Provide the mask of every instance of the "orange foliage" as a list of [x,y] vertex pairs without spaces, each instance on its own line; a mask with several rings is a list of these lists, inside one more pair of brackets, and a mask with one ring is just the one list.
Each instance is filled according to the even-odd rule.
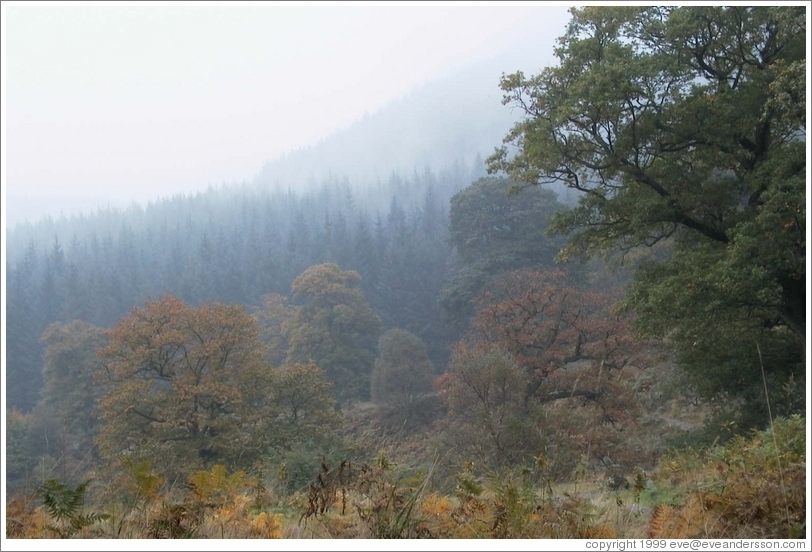
[[[625,384],[624,367],[645,367],[649,362],[646,345],[633,336],[630,317],[614,311],[615,296],[577,288],[572,285],[563,271],[541,271],[525,269],[505,274],[478,300],[479,308],[464,340],[453,350],[451,371],[434,382],[440,397],[451,407],[461,402],[468,405],[485,396],[491,404],[498,397],[500,412],[515,407],[525,411],[513,413],[521,420],[536,416],[528,405],[535,402],[545,413],[535,422],[528,422],[538,430],[516,438],[529,444],[538,432],[544,433],[544,443],[533,444],[554,452],[561,465],[554,469],[561,475],[585,454],[594,459],[608,457],[630,466],[642,461],[644,452],[628,446],[629,430],[636,427],[641,411],[633,389]],[[516,372],[503,362],[493,362],[477,371],[473,369],[494,351],[506,352],[522,372]],[[514,456],[506,449],[505,436],[498,435],[505,459]],[[474,393],[461,394],[460,383],[465,383]],[[503,413],[497,419],[508,420]]]

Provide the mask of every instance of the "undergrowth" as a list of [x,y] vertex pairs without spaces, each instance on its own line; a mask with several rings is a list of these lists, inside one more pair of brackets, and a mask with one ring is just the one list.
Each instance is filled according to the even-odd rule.
[[45,481],[32,495],[11,496],[6,507],[7,538],[344,538],[546,539],[621,538],[801,538],[805,535],[806,461],[805,418],[776,419],[772,429],[730,439],[724,445],[667,453],[650,474],[637,467],[629,476],[629,485],[612,488],[585,473],[569,483],[556,483],[529,471],[476,475],[471,464],[460,466],[450,482],[437,480],[436,462],[421,470],[399,465],[383,449],[369,462],[323,460],[307,488],[284,494],[267,475],[228,471],[223,465],[190,474],[185,485],[168,485],[153,473],[150,463],[125,463],[130,483],[124,488],[97,493],[95,502],[88,499],[89,482],[73,487],[53,479]]
[[656,479],[660,496],[670,494],[672,500],[659,502],[651,518],[648,537],[654,538],[803,538],[806,530],[806,461],[805,418],[794,416],[788,419],[776,419],[773,428],[733,438],[724,445],[705,451],[687,450],[661,459]]

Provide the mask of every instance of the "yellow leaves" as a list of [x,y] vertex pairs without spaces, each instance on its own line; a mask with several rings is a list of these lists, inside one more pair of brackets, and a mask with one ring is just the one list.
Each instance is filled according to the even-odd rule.
[[251,478],[247,478],[244,471],[238,471],[228,476],[226,467],[221,464],[217,464],[208,472],[201,470],[196,472],[189,477],[189,481],[194,491],[196,498],[203,503],[208,503],[214,500],[221,504],[228,501],[229,497],[234,494],[240,489],[252,485],[255,481]]
[[164,480],[160,477],[152,473],[152,463],[149,461],[143,461],[139,463],[135,463],[130,457],[122,456],[120,460],[122,464],[132,476],[134,480],[131,484],[131,492],[137,496],[153,499],[157,497],[158,491],[162,485]]
[[648,538],[664,538],[666,534],[665,528],[666,524],[673,514],[672,508],[666,504],[662,503],[655,507],[649,522]]
[[617,538],[617,532],[611,527],[604,525],[599,525],[601,526],[591,527],[585,530],[581,538],[590,539],[610,539]]
[[648,533],[650,538],[685,538],[706,537],[710,536],[706,532],[709,527],[715,525],[712,521],[713,516],[705,509],[700,498],[696,495],[692,495],[684,505],[676,510],[666,505],[661,505],[657,507],[652,515]]
[[420,512],[432,518],[440,518],[448,515],[455,507],[450,504],[449,497],[432,493],[424,501],[420,508]]
[[[209,519],[210,523],[221,525],[221,530],[227,526],[232,529],[240,527],[251,530],[251,521],[248,513],[248,509],[252,501],[251,498],[241,494],[237,494],[230,497],[229,500],[215,507]],[[210,506],[208,503],[204,505]]]
[[204,501],[212,491],[213,487],[211,483],[211,477],[206,471],[199,471],[189,477],[189,481],[193,488],[196,496],[199,500]]
[[277,539],[282,538],[281,515],[265,512],[261,512],[253,518],[251,525],[250,536],[256,538]]
[[460,507],[452,503],[452,499],[444,495],[439,495],[435,493],[430,493],[419,507],[419,515],[422,520],[422,526],[434,536],[441,538],[471,538],[476,536],[467,517]]

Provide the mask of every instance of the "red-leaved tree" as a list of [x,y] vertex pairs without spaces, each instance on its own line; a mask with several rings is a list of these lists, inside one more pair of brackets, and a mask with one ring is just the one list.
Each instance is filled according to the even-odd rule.
[[[633,337],[630,317],[614,307],[616,300],[612,295],[578,288],[570,283],[563,271],[540,271],[527,269],[509,273],[497,279],[488,291],[479,296],[477,311],[469,331],[452,359],[450,372],[440,381],[441,395],[446,397],[451,416],[468,417],[473,420],[471,412],[465,412],[475,401],[458,399],[468,393],[471,379],[467,365],[471,363],[460,351],[477,350],[479,356],[488,351],[500,351],[507,354],[523,373],[519,381],[523,382],[522,397],[511,402],[523,409],[521,419],[535,413],[540,417],[526,426],[533,431],[533,441],[542,433],[544,437],[538,446],[547,450],[537,452],[557,456],[561,466],[568,465],[582,456],[614,464],[622,459],[636,463],[635,447],[628,444],[628,440],[640,417],[641,410],[632,388],[628,383],[629,377],[649,364],[648,347]],[[489,381],[490,365],[484,365],[478,369],[477,382]],[[472,387],[473,397],[483,394]],[[481,436],[495,435],[494,430]],[[500,413],[499,420],[508,419]]]

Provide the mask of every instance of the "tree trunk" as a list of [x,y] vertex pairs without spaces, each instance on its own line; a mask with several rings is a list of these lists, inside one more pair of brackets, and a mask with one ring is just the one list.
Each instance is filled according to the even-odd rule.
[[806,284],[804,280],[798,279],[787,278],[783,283],[782,290],[783,305],[781,311],[781,316],[785,323],[805,342],[806,320]]

